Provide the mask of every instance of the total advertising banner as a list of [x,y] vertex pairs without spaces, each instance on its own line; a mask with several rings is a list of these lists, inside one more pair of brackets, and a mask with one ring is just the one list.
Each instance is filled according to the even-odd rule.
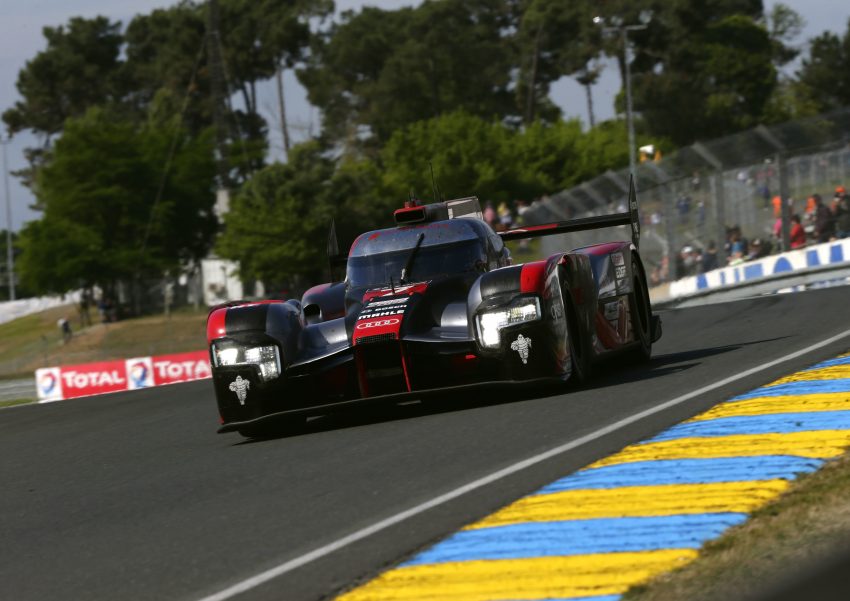
[[198,351],[185,353],[83,364],[68,366],[43,368],[36,370],[35,376],[39,402],[47,402],[127,390],[131,390],[207,378],[211,377],[208,351]]

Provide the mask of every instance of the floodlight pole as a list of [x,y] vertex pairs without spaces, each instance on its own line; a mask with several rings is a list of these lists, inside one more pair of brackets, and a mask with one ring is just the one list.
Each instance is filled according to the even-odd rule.
[[16,298],[15,291],[14,262],[12,239],[12,220],[11,199],[7,161],[7,146],[10,142],[10,138],[0,139],[0,145],[2,145],[4,181],[6,202],[6,235],[7,257],[7,274],[9,285],[9,300],[13,302]]
[[[612,27],[603,27],[603,33],[608,34],[615,33],[619,33],[623,46],[623,55],[625,70],[626,108],[629,154],[629,169],[631,174],[636,177],[636,147],[634,127],[631,81],[631,72],[630,65],[628,33],[634,31],[644,30],[649,26],[646,24],[634,25],[619,25]],[[594,22],[601,23],[605,22],[600,18]]]

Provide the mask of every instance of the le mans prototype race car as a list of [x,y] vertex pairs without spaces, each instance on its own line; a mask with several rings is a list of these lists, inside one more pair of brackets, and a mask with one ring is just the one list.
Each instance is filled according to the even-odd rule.
[[[478,200],[473,197],[422,205],[412,201],[394,212],[396,227],[363,233],[353,243],[347,258],[345,280],[311,287],[300,301],[238,301],[213,308],[208,316],[207,332],[214,386],[222,425],[218,432],[237,431],[248,437],[267,435],[270,427],[294,427],[311,415],[327,413],[364,400],[399,400],[487,384],[584,381],[597,359],[619,353],[636,360],[649,359],[652,343],[661,336],[660,319],[651,313],[645,273],[638,252],[640,228],[633,184],[627,212],[496,232],[483,220]],[[513,266],[505,241],[629,224],[633,240],[599,244],[559,253],[546,259]]]

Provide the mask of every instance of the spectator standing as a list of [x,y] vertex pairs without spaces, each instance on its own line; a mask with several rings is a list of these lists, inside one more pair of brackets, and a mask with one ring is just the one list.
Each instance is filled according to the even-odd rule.
[[719,263],[717,253],[717,247],[715,241],[711,240],[701,258],[701,272],[703,273],[719,268]]
[[850,237],[850,195],[844,193],[840,198],[837,205],[836,230],[835,234],[837,238],[843,238]]
[[801,248],[806,246],[806,235],[802,225],[800,217],[797,213],[791,216],[790,241],[790,249],[796,249]]
[[71,340],[72,336],[72,332],[70,323],[67,318],[62,317],[57,321],[57,325],[60,329],[62,333],[63,339],[63,343],[66,344]]
[[823,203],[819,194],[813,194],[816,206],[814,217],[814,237],[818,243],[827,242],[834,236],[835,229],[835,218],[829,208]]

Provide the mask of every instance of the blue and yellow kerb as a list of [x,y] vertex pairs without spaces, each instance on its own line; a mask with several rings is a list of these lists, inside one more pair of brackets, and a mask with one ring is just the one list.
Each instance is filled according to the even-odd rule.
[[372,581],[339,597],[339,601],[389,601],[412,600],[455,601],[534,600],[615,601],[630,587],[696,559],[700,547],[782,493],[797,475],[814,471],[850,446],[850,354],[817,365],[717,405],[708,411],[555,482],[469,526]]

